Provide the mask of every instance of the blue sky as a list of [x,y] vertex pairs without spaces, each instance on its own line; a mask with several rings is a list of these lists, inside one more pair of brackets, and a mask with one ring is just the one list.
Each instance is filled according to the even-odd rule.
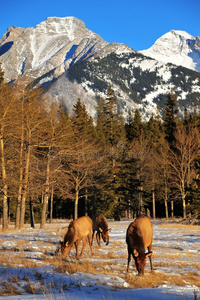
[[171,30],[182,30],[186,31],[195,37],[200,36],[200,0],[108,0],[102,0],[100,1],[90,0],[5,0],[0,0],[0,39],[7,29],[7,28],[13,25],[21,27],[34,27],[48,17],[60,17],[73,16],[85,22],[87,28],[98,34],[108,42],[115,42],[124,43],[136,50],[143,50],[149,48],[162,35]]

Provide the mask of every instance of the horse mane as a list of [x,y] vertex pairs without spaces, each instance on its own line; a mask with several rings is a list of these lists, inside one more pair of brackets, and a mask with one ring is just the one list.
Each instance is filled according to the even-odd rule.
[[71,221],[68,227],[68,231],[66,233],[64,237],[64,243],[68,242],[69,244],[69,245],[73,243],[74,236],[75,234],[74,221]]

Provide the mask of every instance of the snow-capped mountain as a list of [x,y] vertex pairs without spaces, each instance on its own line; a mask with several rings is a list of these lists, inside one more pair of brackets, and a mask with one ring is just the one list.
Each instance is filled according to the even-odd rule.
[[200,72],[200,37],[195,38],[186,32],[178,30],[172,30],[162,36],[155,42],[153,46],[146,50],[140,51],[143,54],[165,63],[170,63],[181,66]]
[[123,44],[106,42],[97,34],[86,28],[84,22],[73,17],[60,18],[50,17],[33,28],[22,28],[13,26],[9,28],[0,41],[0,61],[6,81],[14,81],[19,78],[27,84],[31,82],[36,87],[42,85],[45,89],[46,94],[50,100],[62,102],[70,113],[79,96],[84,103],[89,113],[95,118],[98,97],[105,99],[107,88],[111,86],[119,100],[119,109],[125,118],[129,110],[133,111],[136,107],[142,112],[144,119],[158,112],[158,107],[162,111],[167,96],[172,86],[178,98],[179,106],[181,113],[186,106],[193,111],[195,103],[200,101],[200,37],[194,38],[186,32],[178,31],[171,31],[160,38],[150,49],[138,52]]
[[59,18],[55,17],[50,17],[36,26],[36,28],[22,28],[13,26],[9,28],[0,41],[0,60],[6,81],[14,80],[21,76],[25,75],[28,80],[33,80],[50,72],[47,78],[44,77],[42,83],[44,83],[64,73],[71,66],[79,60],[87,59],[91,59],[98,55],[98,56],[105,55],[110,52],[119,51],[134,51],[126,45],[118,44],[110,44],[105,41],[97,34],[86,28],[84,22],[74,17]]

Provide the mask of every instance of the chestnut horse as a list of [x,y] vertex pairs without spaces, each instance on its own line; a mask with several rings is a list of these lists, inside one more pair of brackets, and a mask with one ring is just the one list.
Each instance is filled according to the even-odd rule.
[[[128,227],[126,235],[126,240],[128,252],[128,258],[127,273],[129,270],[129,266],[131,259],[131,255],[132,255],[135,261],[136,268],[138,272],[139,275],[144,275],[144,269],[146,262],[146,258],[149,257],[150,262],[151,270],[153,270],[151,257],[152,253],[151,249],[152,249],[153,230],[151,221],[150,221],[148,217],[144,216],[139,216],[141,217],[136,218]],[[144,253],[146,248],[148,248],[148,253]]]
[[[71,221],[68,227],[68,231],[66,233],[64,237],[64,240],[60,242],[61,244],[61,253],[66,256],[69,254],[73,244],[75,245],[76,253],[76,258],[81,257],[82,255],[87,242],[86,243],[86,238],[88,238],[88,240],[91,252],[92,254],[92,242],[91,244],[92,238],[91,240],[92,234],[92,221],[88,216],[84,216],[72,221]],[[79,246],[81,240],[82,240],[83,244],[80,256],[78,254],[78,250]]]
[[109,234],[108,234],[111,230],[112,229],[108,229],[108,226],[107,221],[103,214],[97,213],[96,213],[93,218],[93,227],[92,242],[93,244],[93,240],[95,231],[97,231],[96,236],[96,238],[98,246],[100,246],[100,237],[102,236],[103,241],[108,245],[109,243]]

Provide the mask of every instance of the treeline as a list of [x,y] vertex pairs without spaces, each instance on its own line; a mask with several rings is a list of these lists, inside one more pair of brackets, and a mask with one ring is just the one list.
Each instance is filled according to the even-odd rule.
[[0,209],[0,213],[3,229],[7,229],[11,221],[15,223],[16,228],[23,228],[25,222],[31,222],[32,227],[38,221],[44,227],[47,218],[76,218],[82,215],[92,215],[97,210],[105,214],[107,218],[133,217],[143,213],[148,213],[153,217],[185,216],[199,213],[200,207],[199,175],[200,169],[200,152],[199,137],[200,117],[196,110],[189,116],[186,109],[182,121],[178,116],[178,108],[175,94],[171,91],[166,97],[166,103],[162,122],[159,116],[152,116],[148,122],[143,122],[140,113],[137,109],[124,121],[117,108],[117,100],[111,86],[107,91],[104,99],[99,99],[97,109],[97,120],[94,122],[87,112],[84,104],[78,99],[74,107],[74,112],[71,117],[60,104],[47,102],[41,90],[22,87],[18,84],[6,84],[3,80],[3,73],[0,72]]

